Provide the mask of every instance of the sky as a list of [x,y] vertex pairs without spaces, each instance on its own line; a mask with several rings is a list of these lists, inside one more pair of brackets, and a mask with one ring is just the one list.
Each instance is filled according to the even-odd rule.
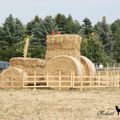
[[73,18],[75,20],[79,20],[80,23],[82,23],[83,19],[87,17],[90,19],[93,24],[98,23],[96,22],[101,21],[103,16],[106,16],[107,20],[108,23],[110,24],[115,21],[115,20],[120,18],[120,0],[0,0],[0,26],[5,20],[7,16],[8,18],[9,14],[11,14],[16,18],[18,18],[25,24],[33,19],[35,15],[39,15],[42,19],[43,18],[46,16],[51,15],[54,17],[57,13],[61,13],[66,15],[67,16],[70,14]]

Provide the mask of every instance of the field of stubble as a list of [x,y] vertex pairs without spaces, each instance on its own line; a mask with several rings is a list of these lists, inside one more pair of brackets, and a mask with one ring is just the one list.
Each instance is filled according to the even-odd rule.
[[115,107],[113,106],[117,105],[120,106],[120,89],[112,89],[92,90],[87,90],[82,92],[73,90],[74,91],[66,91],[46,90],[36,90],[36,91],[28,89],[24,90],[14,90],[10,89],[12,90],[0,90],[0,120],[120,120],[120,118],[115,111]]

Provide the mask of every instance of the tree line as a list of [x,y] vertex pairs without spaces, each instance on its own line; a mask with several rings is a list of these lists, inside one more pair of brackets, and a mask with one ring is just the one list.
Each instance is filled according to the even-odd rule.
[[32,20],[25,25],[22,23],[20,19],[16,18],[15,18],[10,14],[6,19],[2,25],[0,27],[0,60],[3,61],[9,61],[10,58],[15,57],[19,57],[23,56],[23,49],[25,41],[26,36],[32,36],[30,40],[30,44],[28,54],[29,57],[44,58],[46,49],[46,36],[52,33],[53,29],[57,34],[58,30],[61,34],[77,34],[81,36],[82,36],[81,54],[89,58],[93,62],[98,64],[101,63],[105,65],[108,63],[110,64],[114,62],[119,63],[120,61],[120,19],[115,20],[113,23],[109,24],[107,23],[106,18],[107,17],[103,17],[101,21],[99,21],[94,25],[92,25],[92,23],[89,18],[85,18],[81,24],[78,20],[74,20],[71,15],[66,16],[63,14],[58,13],[55,17],[49,16],[47,16],[43,19],[36,15],[33,20]]

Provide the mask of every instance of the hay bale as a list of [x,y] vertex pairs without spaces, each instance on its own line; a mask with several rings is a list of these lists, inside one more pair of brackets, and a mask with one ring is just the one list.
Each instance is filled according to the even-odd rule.
[[75,57],[80,58],[80,45],[82,40],[80,36],[78,35],[56,35],[52,36],[54,35],[51,35],[47,36],[47,49],[45,59],[48,60],[49,60],[56,56],[61,55],[67,55]]
[[61,55],[65,55],[75,57],[79,59],[80,59],[80,52],[77,50],[76,49],[72,50],[61,50],[63,49],[59,50],[61,49],[58,49],[54,50],[48,50],[47,49],[45,58],[47,61],[57,56]]
[[61,49],[74,49],[74,48],[78,50],[80,50],[81,41],[81,37],[78,35],[69,35],[66,34],[62,35],[51,35],[47,36],[47,48],[48,50]]
[[36,72],[36,74],[39,75],[43,75],[43,73],[45,69],[45,61],[41,59],[33,58],[23,58],[17,57],[19,58],[12,58],[10,61],[11,66],[14,67],[21,69],[25,71],[27,75],[34,75],[35,70]]
[[[80,76],[80,75],[84,75],[84,69],[82,65],[79,60],[79,59],[69,56],[63,55],[59,56],[53,58],[47,62],[46,67],[46,72],[47,72],[49,76],[56,76],[54,75],[58,76],[59,74],[59,71],[61,71],[62,76],[70,76],[72,71],[73,72],[75,73],[73,74]],[[70,78],[62,78],[62,80],[68,80],[68,82],[66,83],[62,83],[63,87],[65,85],[70,85]],[[59,81],[59,78],[58,77],[56,78],[52,78],[48,80],[50,81]],[[52,83],[49,83],[49,86],[53,86],[57,85],[57,87],[59,83],[58,82],[54,83],[50,82]]]
[[[16,87],[22,87],[23,83],[23,79],[28,75],[26,75],[25,71],[14,67],[9,67],[9,68],[3,71],[0,76],[1,80],[0,78],[0,86],[1,88]],[[24,78],[23,77],[24,75]]]
[[96,72],[94,64],[86,57],[85,56],[81,56],[80,59],[81,64],[84,66],[85,74],[87,76],[94,76]]

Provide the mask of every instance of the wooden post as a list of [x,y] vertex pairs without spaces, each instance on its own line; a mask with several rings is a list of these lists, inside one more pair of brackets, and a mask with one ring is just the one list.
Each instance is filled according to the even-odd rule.
[[47,87],[49,87],[48,75],[48,72],[46,75]]
[[71,72],[71,79],[70,84],[71,82],[71,89],[73,86],[72,87],[73,81],[73,72]]
[[74,89],[75,81],[75,76],[73,71],[72,80],[72,86]]
[[107,72],[106,70],[107,74],[106,72],[107,80],[107,86],[105,87],[108,87],[109,83],[109,76],[108,71],[109,67],[107,62]]
[[98,72],[98,88],[100,88],[101,82],[100,77],[101,73],[100,75],[100,69]]
[[120,69],[119,71],[119,75],[118,73],[119,79],[119,84],[118,82],[120,88]]
[[24,78],[25,80],[24,72],[22,72],[22,85],[21,85],[24,89]]
[[115,74],[115,63],[114,63],[113,67],[114,69],[113,74],[113,78],[114,82],[113,80],[113,86],[115,87],[116,80],[115,77],[116,79]]
[[61,90],[61,71],[59,71],[59,90]]
[[119,69],[117,72],[117,88],[119,88]]
[[2,82],[3,84],[3,74],[1,74],[1,85],[0,83],[1,87],[0,85],[1,89],[3,87]]
[[36,71],[35,69],[34,76],[34,90],[36,90]]
[[90,88],[92,85],[92,81],[91,76],[89,76],[90,80]]
[[83,87],[83,76],[81,80],[81,85],[80,90],[82,93]]
[[13,71],[11,71],[11,88],[13,88]]
[[119,73],[118,74],[119,82],[118,83],[120,88],[120,63],[119,65],[119,71],[118,69]]

